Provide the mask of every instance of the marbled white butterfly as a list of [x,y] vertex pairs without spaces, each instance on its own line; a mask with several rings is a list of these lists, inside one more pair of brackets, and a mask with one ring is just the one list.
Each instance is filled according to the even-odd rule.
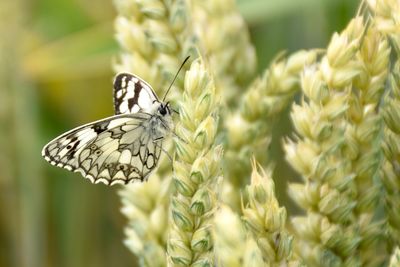
[[[150,174],[156,167],[161,153],[163,141],[172,130],[173,124],[169,103],[164,101],[167,94],[171,87],[169,87],[162,101],[159,101],[151,86],[139,77],[128,73],[119,73],[114,80],[114,107],[116,115],[78,127],[65,133],[48,143],[42,150],[42,156],[53,165],[75,172],[79,172],[93,183],[104,183],[108,185],[119,184],[127,184],[131,182],[148,180]],[[179,69],[174,80],[188,58],[186,58]]]

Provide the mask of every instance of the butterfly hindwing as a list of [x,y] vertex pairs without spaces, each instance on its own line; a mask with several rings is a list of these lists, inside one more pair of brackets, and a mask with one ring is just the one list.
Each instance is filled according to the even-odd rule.
[[136,113],[141,110],[145,111],[147,112],[149,107],[151,107],[154,101],[158,101],[158,99],[150,85],[143,80],[139,77],[132,74],[126,73],[120,73],[115,77],[114,84],[114,92],[113,96],[114,100],[114,106],[115,114],[119,114]]
[[66,133],[55,139],[45,146],[42,152],[43,157],[53,165],[65,168],[71,171],[79,172],[93,183],[97,183],[102,182],[109,185],[120,183],[126,184],[132,181],[142,181],[148,178],[149,173],[156,167],[160,155],[162,143],[154,141],[148,124],[151,116],[145,113],[139,113],[135,114],[124,114],[111,117],[76,128]]

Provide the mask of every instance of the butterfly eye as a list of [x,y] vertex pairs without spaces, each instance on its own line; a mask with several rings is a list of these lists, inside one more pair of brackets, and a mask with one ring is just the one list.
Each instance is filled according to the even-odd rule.
[[72,147],[72,145],[69,145],[66,147],[69,151]]
[[161,105],[158,110],[161,115],[163,115],[163,116],[167,114],[167,111],[166,106]]

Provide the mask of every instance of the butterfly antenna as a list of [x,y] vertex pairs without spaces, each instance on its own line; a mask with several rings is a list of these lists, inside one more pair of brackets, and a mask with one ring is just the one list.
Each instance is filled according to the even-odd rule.
[[174,79],[173,80],[167,90],[164,96],[162,101],[164,102],[166,97],[168,94],[173,84],[182,68],[187,61],[190,57],[191,56],[187,56],[183,62],[175,75]]

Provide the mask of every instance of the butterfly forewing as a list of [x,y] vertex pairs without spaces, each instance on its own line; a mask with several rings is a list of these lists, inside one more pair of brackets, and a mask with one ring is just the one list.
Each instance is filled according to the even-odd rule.
[[68,132],[55,139],[45,146],[42,152],[43,157],[53,165],[65,168],[71,171],[79,172],[94,183],[102,182],[109,185],[119,183],[126,184],[132,181],[142,181],[146,179],[152,170],[156,167],[161,151],[162,142],[154,142],[152,135],[148,132],[151,115],[139,112],[135,114],[124,114],[111,117],[79,127]]
[[136,113],[141,110],[147,112],[149,108],[153,103],[154,101],[158,101],[158,99],[150,85],[143,80],[139,77],[132,74],[126,73],[122,73],[117,75],[114,81],[114,106],[115,114],[119,114]]

